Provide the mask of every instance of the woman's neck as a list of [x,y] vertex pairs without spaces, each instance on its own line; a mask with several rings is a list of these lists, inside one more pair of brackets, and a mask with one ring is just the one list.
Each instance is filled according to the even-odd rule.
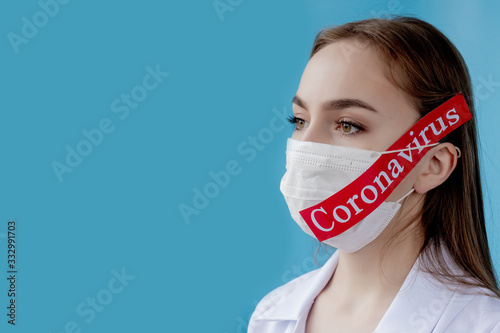
[[[413,198],[406,203],[385,229],[374,241],[355,253],[346,253],[340,250],[338,266],[326,289],[332,289],[337,297],[343,297],[351,302],[362,301],[372,298],[394,298],[405,280],[419,254],[424,239],[420,226],[420,220],[416,219],[407,226],[403,225],[408,222],[408,218],[415,211],[421,209],[418,196],[412,196]],[[407,217],[406,222],[400,216]]]
[[[352,332],[373,332],[379,324],[399,291],[419,254],[424,238],[420,227],[420,220],[416,218],[410,225],[405,226],[412,213],[421,211],[421,195],[413,195],[408,197],[404,205],[385,229],[374,241],[355,253],[346,253],[339,249],[339,259],[337,267],[332,277],[325,287],[316,298],[309,314],[306,326],[306,332],[314,332],[323,327],[337,327],[339,331]],[[406,220],[400,218],[406,216]]]

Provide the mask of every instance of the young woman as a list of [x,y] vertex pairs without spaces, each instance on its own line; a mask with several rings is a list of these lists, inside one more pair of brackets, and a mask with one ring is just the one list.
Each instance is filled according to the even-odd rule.
[[[472,91],[467,67],[458,51],[445,36],[430,24],[414,18],[401,17],[388,20],[370,19],[323,30],[317,36],[293,102],[293,122],[296,128],[287,146],[287,172],[283,178],[281,188],[294,219],[309,234],[314,235],[298,211],[317,203],[348,186],[373,164],[369,153],[386,151],[422,118],[457,94],[462,93],[472,118],[436,142],[424,141],[419,146],[400,151],[385,153],[409,156],[425,149],[420,160],[379,207],[350,229],[323,242],[338,248],[325,265],[278,288],[266,296],[257,306],[249,324],[248,333],[274,332],[500,332],[500,294],[491,261],[485,229]],[[355,205],[359,196],[352,196],[350,211],[343,206],[343,211],[335,211],[338,225],[363,209]],[[320,229],[328,231],[334,227],[317,222],[313,217],[329,213],[318,207],[311,216]],[[333,168],[327,161],[338,159],[347,161],[342,168]],[[451,124],[454,110],[450,108],[448,115]],[[442,122],[441,131],[447,126]]]

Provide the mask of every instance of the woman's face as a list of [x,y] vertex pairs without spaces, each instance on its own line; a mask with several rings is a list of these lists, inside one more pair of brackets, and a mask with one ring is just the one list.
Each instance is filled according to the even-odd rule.
[[[295,128],[292,138],[302,140],[383,152],[419,120],[420,115],[407,99],[401,89],[388,80],[387,68],[373,49],[367,46],[362,47],[356,42],[349,39],[329,44],[316,53],[309,61],[302,76],[298,90],[293,100],[293,108]],[[413,185],[413,176],[411,172],[389,197],[388,201],[396,201],[409,191]]]
[[385,151],[421,117],[409,102],[401,90],[388,79],[387,67],[381,60],[376,51],[353,40],[343,40],[325,46],[310,59],[304,71],[296,94],[293,100],[293,109],[296,125],[292,138],[300,140],[379,151]]

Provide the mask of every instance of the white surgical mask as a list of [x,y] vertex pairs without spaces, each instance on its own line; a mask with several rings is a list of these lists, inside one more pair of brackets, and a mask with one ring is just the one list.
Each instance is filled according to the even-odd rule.
[[[286,172],[281,181],[280,189],[285,198],[292,217],[305,233],[315,237],[311,230],[299,213],[303,209],[313,206],[336,193],[352,182],[367,170],[382,154],[398,152],[402,150],[394,151],[379,152],[305,141],[301,141],[289,138],[287,142],[286,159]],[[374,240],[385,228],[401,207],[400,201],[412,193],[413,189],[396,202],[384,202],[365,218],[358,223],[341,234],[323,241],[324,243],[349,253],[356,252]],[[410,150],[415,148],[402,149]]]

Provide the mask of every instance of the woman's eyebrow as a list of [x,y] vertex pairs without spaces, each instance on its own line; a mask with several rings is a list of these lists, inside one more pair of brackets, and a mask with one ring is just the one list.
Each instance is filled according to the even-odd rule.
[[[339,99],[331,100],[326,102],[321,105],[321,109],[326,110],[339,110],[351,107],[358,107],[366,109],[375,112],[379,112],[370,105],[358,99],[351,99],[345,98],[347,99]],[[307,107],[303,100],[296,95],[292,98],[292,103],[297,105],[302,108],[307,109]]]

